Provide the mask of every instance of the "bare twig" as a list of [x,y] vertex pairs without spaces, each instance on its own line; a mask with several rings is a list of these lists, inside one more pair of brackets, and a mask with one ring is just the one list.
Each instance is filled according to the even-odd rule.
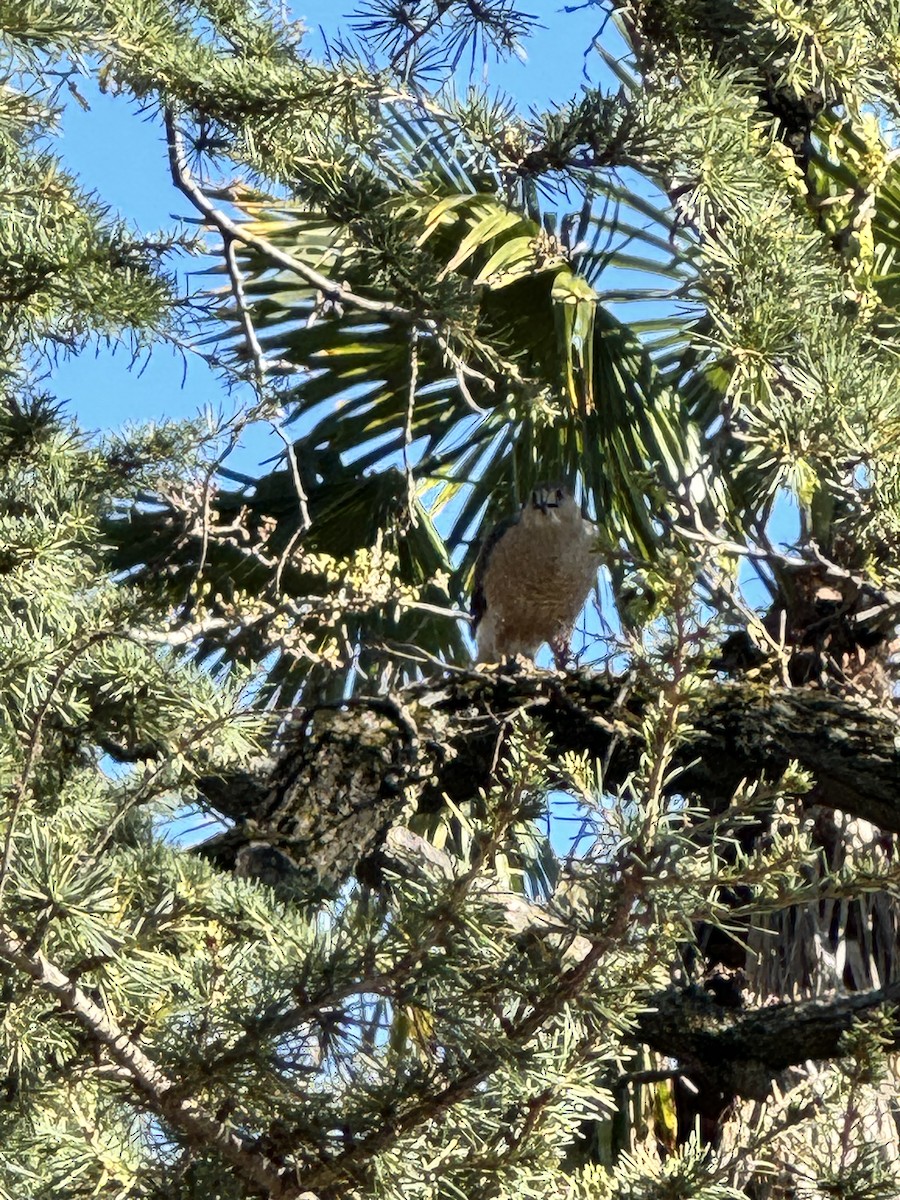
[[239,242],[262,253],[275,264],[296,274],[321,292],[328,300],[399,320],[411,322],[417,319],[409,310],[386,301],[381,301],[354,293],[345,283],[340,283],[324,275],[295,256],[288,254],[266,239],[256,235],[215,207],[192,177],[185,154],[183,140],[171,108],[167,107],[164,113],[170,168],[174,184],[222,235],[224,239]]
[[856,615],[859,621],[868,620],[884,614],[893,609],[900,609],[900,592],[880,587],[871,580],[842,566],[825,556],[814,540],[808,543],[809,557],[790,555],[776,549],[767,538],[762,538],[763,545],[743,544],[722,536],[697,523],[692,527],[676,524],[671,525],[673,531],[688,540],[708,545],[721,552],[790,569],[809,569],[812,565],[821,567],[826,577],[832,580],[845,580],[859,587],[878,591],[884,598],[884,602]]
[[[483,673],[476,673],[471,666],[463,666],[446,661],[410,643],[381,642],[376,644],[373,648],[404,660],[426,666],[432,666],[449,675],[455,675],[466,679],[475,678],[483,678]],[[465,619],[472,620],[465,613],[453,613],[452,615]]]
[[263,395],[264,381],[268,366],[257,336],[246,299],[242,275],[237,260],[235,246],[236,240],[233,236],[223,233],[223,251],[239,318],[253,366],[255,386],[261,400]]
[[416,393],[418,382],[419,365],[418,356],[418,330],[414,325],[410,331],[409,350],[409,376],[407,392],[407,404],[404,427],[403,460],[407,491],[407,509],[413,527],[418,523],[415,509],[416,493],[415,479],[409,455],[409,451],[412,443]]
[[[237,623],[234,618],[220,617],[208,617],[201,621],[185,623],[177,628],[165,631],[155,630],[132,629],[120,635],[139,645],[180,647],[187,645],[196,639],[209,633],[218,632],[235,627]],[[262,619],[271,619],[272,614],[267,614],[251,623],[257,623]]]
[[[265,404],[265,377],[273,368],[280,369],[281,363],[272,363],[266,359],[259,341],[246,299],[243,280],[235,252],[236,238],[223,232],[223,247],[234,298],[245,339],[253,365],[255,385],[261,406]],[[283,569],[299,539],[310,527],[308,500],[301,478],[293,444],[281,428],[278,420],[272,419],[269,424],[284,444],[300,512],[300,524],[280,557],[276,573],[276,588],[279,588]]]
[[427,326],[434,336],[445,358],[453,369],[461,396],[468,407],[478,415],[483,415],[487,410],[478,405],[471,393],[467,382],[468,378],[482,383],[492,392],[495,388],[494,382],[490,377],[471,367],[451,348],[447,340],[440,332],[434,323],[428,323]]
[[276,592],[280,591],[283,572],[299,540],[309,529],[311,525],[307,494],[304,488],[293,443],[276,421],[272,421],[271,426],[284,445],[286,456],[290,469],[300,517],[298,526],[293,533],[279,558],[276,570],[275,581]]

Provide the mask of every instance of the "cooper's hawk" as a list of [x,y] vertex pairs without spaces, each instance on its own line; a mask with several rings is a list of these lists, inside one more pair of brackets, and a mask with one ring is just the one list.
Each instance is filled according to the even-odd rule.
[[595,581],[600,558],[596,548],[597,528],[583,517],[579,506],[565,486],[539,485],[517,515],[498,524],[487,537],[475,567],[472,607],[480,662],[496,662],[519,655],[533,657],[544,642],[549,643],[558,666],[565,665],[572,629]]

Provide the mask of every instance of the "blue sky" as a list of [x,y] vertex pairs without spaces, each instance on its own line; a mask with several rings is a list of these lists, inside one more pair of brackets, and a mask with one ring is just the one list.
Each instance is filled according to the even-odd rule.
[[[89,111],[73,101],[67,107],[56,149],[85,187],[96,193],[112,211],[143,232],[175,228],[192,215],[186,200],[173,189],[168,175],[160,120],[126,97],[104,95],[88,79],[78,84]],[[48,383],[58,397],[67,401],[79,424],[88,431],[120,427],[127,422],[193,415],[205,407],[231,412],[240,397],[229,396],[218,379],[200,359],[161,347],[135,365],[122,347],[113,350],[100,345],[58,362]],[[528,44],[525,61],[514,58],[490,67],[490,81],[514,97],[523,111],[576,96],[586,79],[585,66],[596,76],[601,63],[596,55],[584,56],[602,22],[603,12],[589,5],[568,13],[556,4],[538,0],[527,6],[544,26]],[[322,34],[333,35],[354,9],[319,0],[304,0],[291,6],[291,14],[307,24],[309,48],[315,57],[323,45]],[[244,454],[256,461],[278,452],[281,444],[273,434],[258,430]],[[203,265],[186,258],[179,264],[179,275],[184,287],[192,286],[187,274]]]

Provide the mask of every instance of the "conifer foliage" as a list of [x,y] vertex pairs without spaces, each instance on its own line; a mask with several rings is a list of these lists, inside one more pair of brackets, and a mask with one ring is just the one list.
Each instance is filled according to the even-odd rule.
[[[898,329],[900,7],[895,0],[635,0],[598,5],[592,85],[529,114],[473,77],[534,41],[538,21],[508,0],[374,0],[319,58],[280,8],[246,0],[0,0],[0,1197],[317,1200],[483,1197],[876,1200],[900,1194],[897,1094],[900,777],[892,653],[900,603]],[[598,529],[603,608],[587,620],[573,670],[471,665],[465,600],[481,532],[546,478],[569,479]],[[143,355],[172,344],[213,367],[234,416],[86,434],[47,389],[48,366],[100,341]],[[185,219],[178,231],[139,232],[65,165],[55,135],[65,103],[82,103],[87,79],[160,131],[160,176]],[[284,454],[252,473],[236,469],[232,452],[257,422],[279,431]],[[205,253],[204,287],[184,296],[175,270]]]

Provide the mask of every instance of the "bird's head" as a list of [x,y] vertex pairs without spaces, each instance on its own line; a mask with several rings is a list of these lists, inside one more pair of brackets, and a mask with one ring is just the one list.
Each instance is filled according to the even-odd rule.
[[525,507],[531,509],[533,513],[539,512],[546,517],[551,511],[563,516],[570,508],[576,508],[574,498],[569,490],[565,485],[557,483],[538,483],[532,491],[530,500]]

